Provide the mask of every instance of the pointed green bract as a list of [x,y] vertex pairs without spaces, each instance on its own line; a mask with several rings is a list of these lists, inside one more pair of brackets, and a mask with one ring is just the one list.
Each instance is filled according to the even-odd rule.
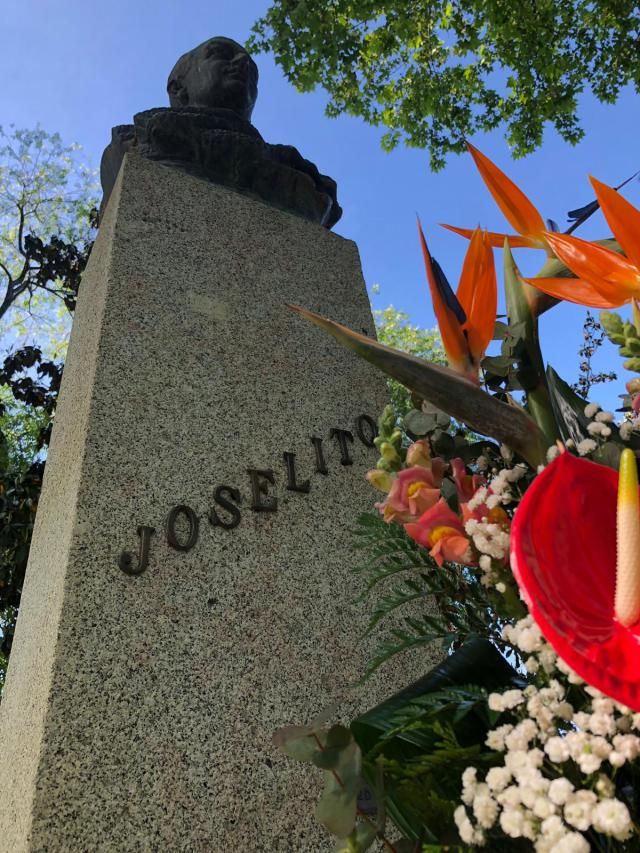
[[532,312],[531,305],[535,296],[535,289],[522,281],[507,239],[505,240],[504,251],[504,281],[508,315],[511,329],[517,327],[520,331],[520,345],[516,354],[520,363],[519,379],[527,394],[527,409],[544,434],[548,446],[552,445],[558,437],[557,426],[546,382],[545,369],[539,341],[537,316]]
[[329,333],[345,346],[459,421],[463,422],[472,429],[507,444],[535,468],[544,462],[547,444],[543,433],[532,419],[520,408],[499,401],[450,369],[433,364],[385,346],[366,336],[355,332],[340,324],[298,306],[290,305],[291,309]]

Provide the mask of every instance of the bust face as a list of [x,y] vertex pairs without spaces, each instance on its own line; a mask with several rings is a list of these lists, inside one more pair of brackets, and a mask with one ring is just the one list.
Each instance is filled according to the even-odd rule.
[[168,89],[171,107],[185,106],[229,109],[249,121],[257,96],[258,68],[244,48],[233,40],[222,37],[215,37],[200,45],[179,59],[169,77]]

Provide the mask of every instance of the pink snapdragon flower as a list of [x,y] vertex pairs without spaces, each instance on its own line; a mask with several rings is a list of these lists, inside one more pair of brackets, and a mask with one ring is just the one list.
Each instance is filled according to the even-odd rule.
[[405,523],[404,527],[409,536],[422,547],[428,548],[430,554],[440,567],[445,560],[474,566],[470,542],[461,519],[450,508],[444,499],[440,498],[435,504],[424,512],[416,522]]
[[460,458],[453,458],[450,463],[454,481],[457,487],[458,497],[461,504],[469,502],[479,488],[485,484],[485,480],[481,475],[467,473],[465,462]]
[[388,495],[385,501],[376,505],[383,515],[386,522],[397,522],[402,523],[414,520],[428,509],[436,504],[440,498],[440,489],[442,482],[442,474],[437,470],[420,466],[416,466],[399,471],[394,480]]

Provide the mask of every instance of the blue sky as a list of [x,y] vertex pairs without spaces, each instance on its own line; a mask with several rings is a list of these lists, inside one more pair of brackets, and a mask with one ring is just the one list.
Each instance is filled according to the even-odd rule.
[[[167,104],[165,86],[168,72],[181,54],[212,35],[225,35],[244,42],[254,21],[270,6],[267,0],[112,0],[108,4],[75,0],[23,0],[1,5],[0,18],[3,46],[0,55],[0,77],[4,82],[0,111],[0,123],[59,132],[65,141],[81,143],[88,161],[97,166],[113,125],[128,123],[135,112]],[[324,93],[297,94],[268,55],[257,55],[261,83],[253,121],[267,141],[291,144],[336,180],[344,215],[335,231],[358,242],[367,286],[380,285],[380,294],[372,299],[376,308],[391,303],[410,314],[413,323],[428,326],[434,325],[416,233],[415,214],[419,212],[431,249],[455,284],[467,242],[437,227],[439,222],[504,230],[505,223],[467,156],[453,157],[441,173],[431,174],[425,152],[400,148],[388,155],[379,148],[380,131],[348,116],[330,120],[324,116]],[[581,112],[587,135],[576,148],[563,144],[549,128],[542,149],[524,160],[512,161],[500,130],[472,141],[505,170],[531,198],[544,216],[554,218],[563,226],[565,212],[594,198],[586,177],[590,173],[611,184],[623,180],[640,167],[637,144],[637,97],[630,90],[613,106],[604,106],[585,95]],[[584,310],[564,304],[542,320],[544,355],[570,382],[576,380]],[[624,388],[620,384],[595,391],[594,397],[610,407]],[[602,369],[621,368],[615,348],[607,345],[598,363]],[[609,233],[600,214],[580,234],[598,238]],[[522,249],[517,258],[530,269],[536,258]],[[634,184],[626,195],[640,205],[640,185]]]

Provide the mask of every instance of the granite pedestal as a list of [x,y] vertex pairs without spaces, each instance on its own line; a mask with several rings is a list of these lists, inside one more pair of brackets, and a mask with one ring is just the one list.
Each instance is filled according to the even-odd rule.
[[[359,638],[367,612],[353,601],[359,584],[353,577],[352,527],[357,514],[371,507],[376,497],[363,475],[376,461],[366,416],[376,419],[385,402],[384,380],[376,371],[284,307],[295,302],[372,334],[373,325],[355,245],[318,225],[163,166],[127,155],[113,192],[81,287],[0,719],[0,850],[5,851],[221,851],[314,853],[332,848],[312,816],[319,784],[315,772],[277,755],[270,741],[275,727],[307,721],[361,677],[368,650]],[[340,708],[344,715],[368,708],[421,672],[385,671]],[[139,569],[139,526],[149,541],[148,566],[140,575],[125,573]],[[422,655],[422,672],[434,661]]]

